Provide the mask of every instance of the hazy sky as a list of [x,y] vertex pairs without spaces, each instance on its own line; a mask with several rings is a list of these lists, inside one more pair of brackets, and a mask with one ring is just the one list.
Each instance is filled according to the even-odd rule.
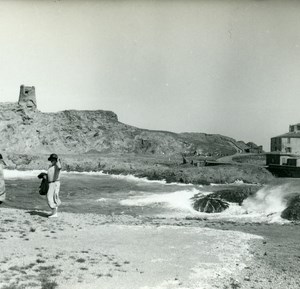
[[53,112],[68,109],[102,109],[116,112],[121,122],[143,128],[186,132],[220,133],[240,140],[257,142],[269,150],[269,138],[287,132],[289,124],[300,122],[300,1],[250,1],[245,0],[235,1],[185,1],[73,1],[69,0],[53,1],[42,0],[28,1],[0,0],[0,102],[13,102],[18,100],[19,86],[23,84],[36,87],[38,107],[43,112]]

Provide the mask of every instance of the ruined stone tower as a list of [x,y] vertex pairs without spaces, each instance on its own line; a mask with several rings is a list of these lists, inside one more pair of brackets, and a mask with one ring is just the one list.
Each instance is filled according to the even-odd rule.
[[27,86],[21,85],[20,87],[20,91],[18,104],[24,107],[26,107],[32,109],[36,109],[37,107],[35,91],[35,87],[33,86]]

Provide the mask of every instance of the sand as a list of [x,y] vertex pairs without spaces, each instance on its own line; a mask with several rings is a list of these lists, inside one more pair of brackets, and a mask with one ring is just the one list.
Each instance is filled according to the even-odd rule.
[[215,222],[199,219],[136,218],[129,216],[111,216],[83,214],[60,213],[58,219],[49,219],[44,212],[1,208],[0,221],[0,288],[49,288],[117,288],[140,289],[214,288],[299,288],[300,265],[299,224],[280,225],[242,224],[230,222]]

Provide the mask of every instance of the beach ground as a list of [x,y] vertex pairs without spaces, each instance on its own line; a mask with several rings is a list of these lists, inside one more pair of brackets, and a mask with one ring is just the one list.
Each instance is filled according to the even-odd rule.
[[45,212],[1,208],[0,223],[0,289],[41,288],[89,288],[168,289],[185,288],[191,289],[200,288],[300,288],[300,226],[296,222],[283,225],[275,224],[216,222],[201,219],[176,219],[137,217],[125,216],[60,213],[58,218],[49,219]]

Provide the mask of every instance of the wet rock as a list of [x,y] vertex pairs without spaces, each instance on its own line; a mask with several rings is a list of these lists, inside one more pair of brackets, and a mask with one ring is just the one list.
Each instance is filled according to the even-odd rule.
[[198,211],[200,212],[211,213],[219,213],[223,211],[229,207],[229,204],[226,202],[220,199],[216,198],[214,198],[209,195],[210,196],[206,196],[198,198],[197,197],[193,198],[193,208]]
[[210,196],[213,198],[218,198],[228,202],[237,203],[241,206],[242,202],[250,196],[254,195],[260,188],[260,186],[248,186],[246,187],[236,187],[228,189],[223,189],[213,193]]
[[295,196],[289,200],[287,204],[287,208],[281,213],[281,217],[288,220],[300,220],[300,195],[296,196]]

